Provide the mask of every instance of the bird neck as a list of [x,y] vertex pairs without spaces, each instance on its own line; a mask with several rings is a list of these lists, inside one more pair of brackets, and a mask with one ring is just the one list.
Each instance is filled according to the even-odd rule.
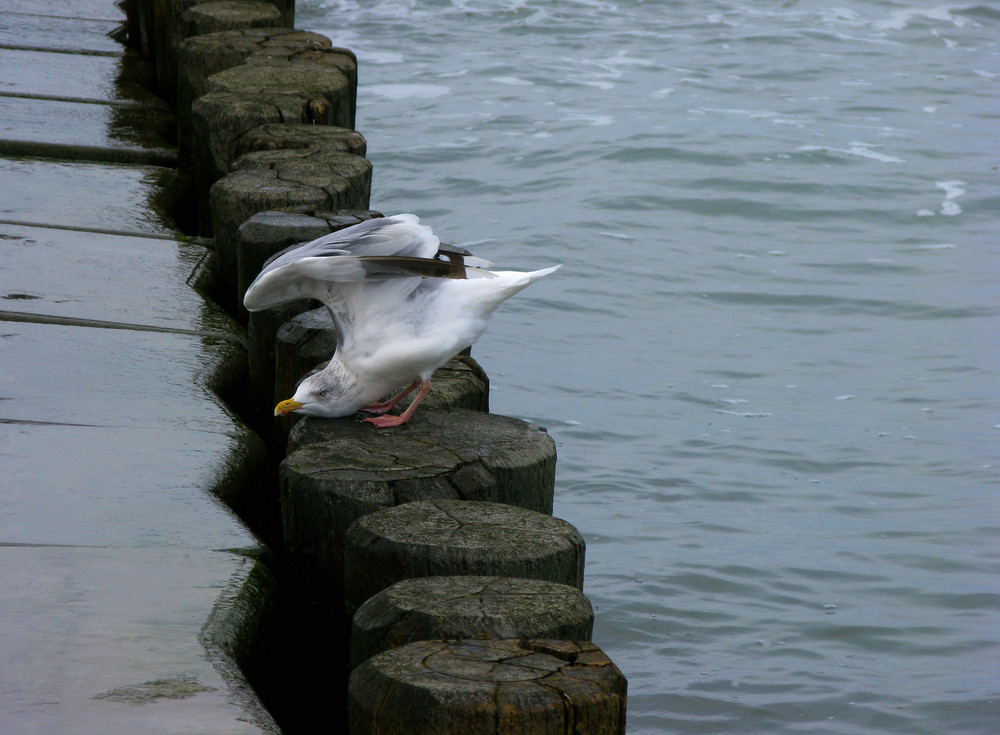
[[352,392],[357,391],[360,381],[356,372],[345,362],[340,357],[338,350],[332,357],[324,369],[323,372],[329,375],[335,383],[343,387],[345,391]]
[[367,405],[384,396],[389,389],[370,380],[365,380],[349,363],[340,358],[339,349],[333,356],[323,371],[328,376],[330,383],[338,386],[342,401],[346,404],[356,404],[355,409]]

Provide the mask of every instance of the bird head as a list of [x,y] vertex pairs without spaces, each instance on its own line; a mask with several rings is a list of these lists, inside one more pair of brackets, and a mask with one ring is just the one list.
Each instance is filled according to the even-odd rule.
[[292,412],[307,415],[321,417],[339,417],[348,416],[356,412],[359,406],[355,397],[346,394],[342,386],[335,378],[322,370],[306,378],[299,384],[292,398],[280,402],[275,408],[274,415],[281,416]]

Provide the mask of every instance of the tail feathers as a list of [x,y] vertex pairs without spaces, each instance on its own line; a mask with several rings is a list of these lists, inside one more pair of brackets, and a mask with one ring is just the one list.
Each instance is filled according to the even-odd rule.
[[504,275],[516,276],[516,278],[512,278],[512,285],[518,290],[524,288],[538,280],[560,269],[563,265],[559,264],[551,267],[534,271],[517,273],[513,272],[508,272]]
[[531,272],[527,275],[530,275],[532,281],[537,280],[554,272],[559,270],[562,266],[562,264],[557,264],[557,265]]
[[494,297],[486,300],[492,303],[490,311],[495,308],[502,302],[516,294],[536,281],[559,269],[561,265],[530,272],[502,271],[491,271],[497,277],[491,281],[487,280],[484,284],[494,284],[496,285],[487,285]]

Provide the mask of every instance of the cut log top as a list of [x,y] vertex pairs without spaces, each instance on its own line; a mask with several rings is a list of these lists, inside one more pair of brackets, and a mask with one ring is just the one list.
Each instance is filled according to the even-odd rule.
[[462,575],[487,575],[544,579],[583,589],[585,544],[581,535],[570,523],[545,514],[503,503],[459,500],[421,500],[373,512],[359,518],[348,528],[344,571],[346,608],[350,615],[367,599],[402,579],[433,576]]
[[421,410],[410,424],[389,430],[375,430],[352,419],[321,419],[306,417],[295,426],[289,437],[289,452],[311,444],[332,442],[343,443],[364,442],[369,452],[391,455],[400,447],[410,445],[416,450],[427,450],[430,445],[452,454],[460,461],[467,462],[477,459],[506,466],[515,466],[540,459],[555,460],[555,443],[544,429],[515,418],[460,409],[450,410]]
[[625,732],[626,681],[619,670],[596,645],[584,642],[537,640],[463,641],[421,641],[381,653],[358,667],[350,678],[351,733],[465,734],[469,732],[511,735],[523,733],[558,733],[562,735],[612,735]]
[[351,637],[351,656],[352,668],[381,651],[421,640],[536,638],[590,640],[593,623],[593,610],[587,598],[575,587],[544,580],[479,575],[469,576],[428,577],[402,580],[369,599],[354,615]]
[[381,502],[393,505],[419,499],[442,498],[490,501],[508,503],[544,513],[552,513],[556,454],[554,442],[544,430],[516,419],[465,409],[441,409],[427,406],[408,425],[392,429],[378,429],[353,419],[303,419],[292,429],[289,439],[289,453],[282,465],[282,478],[290,484],[340,483],[340,487],[366,486],[369,493],[377,486],[392,497]]
[[583,548],[584,542],[578,531],[568,522],[548,515],[501,503],[454,500],[426,500],[409,503],[369,514],[359,519],[348,531],[350,542],[358,548],[377,543],[387,543],[416,547],[429,547],[440,544],[450,549],[495,549],[509,559],[520,557],[529,558],[536,554],[538,544],[565,543]]

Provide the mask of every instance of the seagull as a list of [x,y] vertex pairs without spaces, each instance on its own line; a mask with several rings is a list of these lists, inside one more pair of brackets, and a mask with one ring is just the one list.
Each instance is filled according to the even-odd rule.
[[[362,411],[373,415],[364,420],[380,428],[406,424],[430,390],[432,373],[480,337],[490,316],[504,300],[557,269],[559,265],[531,272],[491,271],[489,262],[440,247],[439,238],[413,214],[400,214],[365,221],[288,249],[271,258],[245,293],[244,305],[251,313],[302,298],[320,299],[332,315],[337,338],[337,349],[326,367],[301,381],[292,397],[277,404],[274,416],[295,413],[320,417],[344,417]],[[417,389],[417,395],[401,415],[387,415],[404,397]],[[408,386],[389,401],[375,402],[403,385]]]

